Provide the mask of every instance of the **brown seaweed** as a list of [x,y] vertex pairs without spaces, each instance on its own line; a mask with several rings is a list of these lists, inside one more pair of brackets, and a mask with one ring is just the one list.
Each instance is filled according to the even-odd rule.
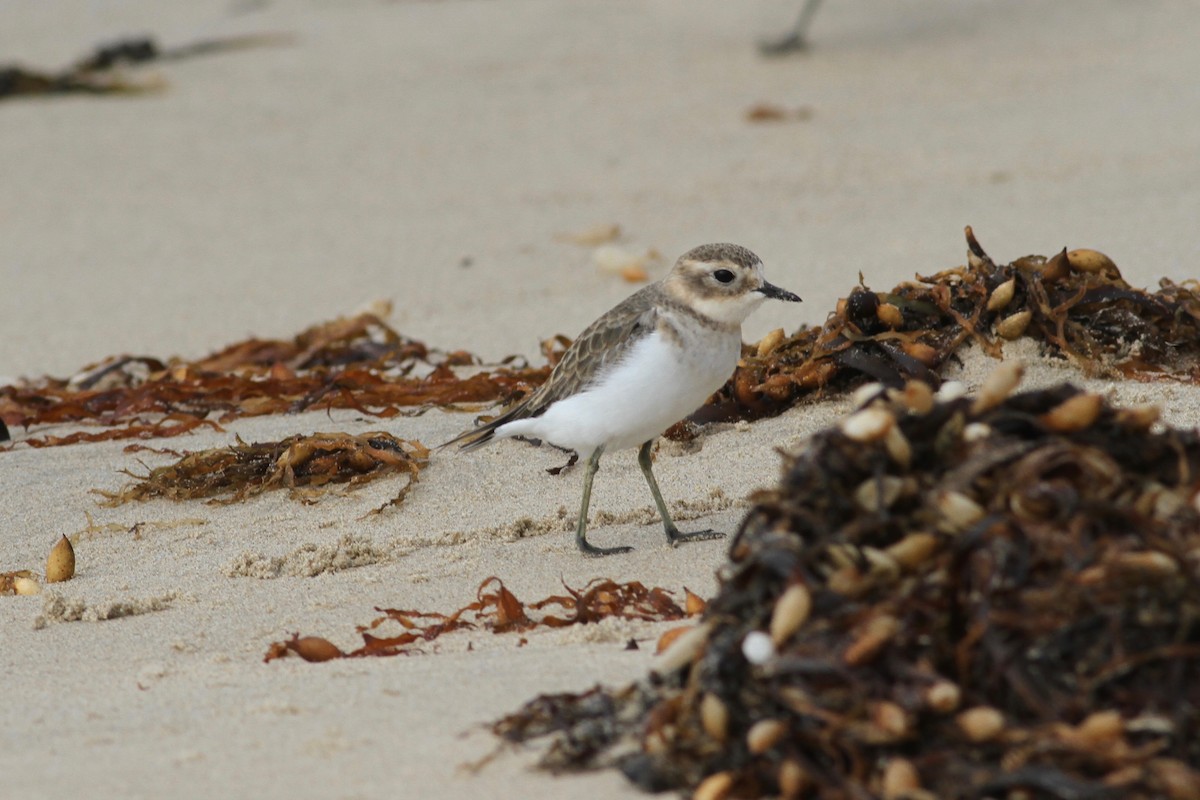
[[787,455],[781,483],[759,494],[731,546],[731,556],[698,630],[705,636],[649,679],[630,687],[539,697],[495,726],[498,734],[521,741],[549,734],[553,741],[541,764],[555,770],[613,765],[646,790],[682,789],[703,797],[938,798],[1194,798],[1200,786],[1200,432],[1162,428],[1152,407],[1117,408],[1068,384],[1009,396],[1020,375],[1011,364],[997,371],[977,396],[937,401],[925,384],[880,391],[841,425],[816,434],[806,448]]
[[[482,627],[495,633],[523,632],[538,627],[558,628],[599,622],[606,618],[658,621],[681,619],[692,612],[680,608],[665,589],[657,587],[648,588],[639,582],[619,583],[610,579],[595,579],[579,590],[564,584],[567,595],[553,595],[530,604],[522,603],[497,576],[486,578],[478,587],[476,601],[449,614],[390,608],[375,608],[382,615],[357,630],[364,644],[354,651],[335,653],[324,645],[312,645],[312,640],[327,641],[318,637],[301,637],[297,633],[287,640],[270,644],[264,661],[270,661],[294,652],[310,661],[322,661],[340,657],[348,658],[418,654],[413,645],[432,641],[448,632]],[[385,626],[392,627],[399,625],[400,633],[382,637],[373,632]],[[561,609],[561,614],[530,614],[554,608]],[[322,657],[310,658],[306,653],[310,651]]]
[[[249,339],[194,362],[123,356],[86,368],[72,379],[48,379],[0,388],[0,419],[23,428],[53,424],[80,423],[103,426],[102,430],[80,430],[63,435],[26,438],[24,443],[37,447],[131,438],[147,439],[180,435],[201,426],[221,430],[220,425],[242,417],[340,408],[384,418],[431,408],[490,402],[518,396],[542,383],[550,367],[528,368],[515,358],[495,368],[459,377],[454,368],[479,365],[479,359],[463,351],[439,352],[397,333],[375,314],[365,313],[312,326],[290,340]],[[565,349],[564,336],[549,340],[543,348],[552,362]]]
[[1063,251],[1051,257],[1025,256],[1005,265],[994,264],[967,227],[968,264],[900,284],[889,292],[873,292],[861,285],[852,291],[820,327],[810,327],[747,347],[732,379],[688,419],[668,431],[669,438],[690,439],[699,424],[716,421],[751,420],[779,414],[817,392],[838,393],[872,380],[897,388],[913,378],[937,386],[939,370],[964,343],[973,342],[997,358],[1004,340],[1026,335],[1043,343],[1050,356],[1070,360],[1088,376],[1151,380],[1167,379],[1194,383],[1200,380],[1200,283],[1194,280],[1178,284],[1163,278],[1157,292],[1149,293],[1129,286],[1110,259],[1094,250]]
[[402,501],[427,462],[429,450],[418,442],[400,439],[384,432],[357,434],[333,433],[298,434],[276,442],[246,443],[239,438],[235,445],[185,454],[171,465],[155,468],[142,477],[125,471],[137,480],[116,492],[95,491],[106,499],[101,504],[110,507],[159,497],[174,500],[208,499],[212,503],[231,504],[273,489],[289,489],[293,498],[312,503],[329,485],[342,484],[352,489],[386,475],[405,474],[410,480],[387,505],[396,505]]

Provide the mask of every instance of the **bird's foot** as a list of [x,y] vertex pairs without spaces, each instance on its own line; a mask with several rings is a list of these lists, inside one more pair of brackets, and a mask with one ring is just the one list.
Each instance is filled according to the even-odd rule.
[[668,541],[673,548],[683,543],[694,541],[712,540],[723,538],[727,535],[722,532],[709,529],[700,531],[684,533],[677,530],[667,530],[667,535]]
[[791,33],[779,39],[759,41],[758,46],[759,53],[764,56],[771,57],[777,57],[799,52],[803,52],[809,49],[808,41],[801,34]]
[[634,549],[629,546],[601,547],[593,545],[582,538],[578,543],[580,549],[585,556],[590,557],[600,557],[630,552]]

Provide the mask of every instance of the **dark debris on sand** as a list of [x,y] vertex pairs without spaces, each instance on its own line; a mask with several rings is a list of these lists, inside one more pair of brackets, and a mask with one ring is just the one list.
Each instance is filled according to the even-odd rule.
[[787,457],[781,484],[758,496],[731,548],[731,561],[690,645],[668,652],[660,673],[630,687],[539,697],[496,725],[496,733],[518,741],[551,736],[541,766],[556,770],[615,765],[642,788],[686,790],[698,797],[929,798],[1196,798],[1200,789],[1200,444],[1197,432],[1159,428],[1153,407],[1121,409],[1068,385],[1011,395],[1021,369],[1008,361],[974,398],[939,399],[920,382],[879,392],[859,411]]
[[98,46],[88,55],[69,67],[57,70],[45,70],[26,67],[15,63],[0,64],[0,99],[33,96],[75,94],[102,95],[134,95],[161,90],[165,84],[161,79],[132,78],[127,69],[149,63],[189,58],[194,56],[290,42],[292,37],[280,34],[251,34],[204,40],[165,49],[153,38],[140,36],[124,38],[105,45]]

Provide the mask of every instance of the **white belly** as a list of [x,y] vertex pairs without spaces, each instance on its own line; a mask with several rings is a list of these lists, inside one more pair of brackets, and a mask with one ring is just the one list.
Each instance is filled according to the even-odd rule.
[[496,430],[498,436],[531,436],[577,452],[585,460],[601,444],[609,451],[638,446],[655,437],[696,409],[729,378],[735,368],[740,348],[740,335],[708,333],[702,342],[693,342],[683,351],[656,331],[641,341],[592,388],[554,404],[539,417],[511,422]]

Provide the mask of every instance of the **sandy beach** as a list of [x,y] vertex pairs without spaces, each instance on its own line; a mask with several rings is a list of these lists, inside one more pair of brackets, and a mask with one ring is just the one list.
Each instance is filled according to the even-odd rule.
[[[597,265],[596,247],[569,238],[600,225],[620,225],[623,251],[662,254],[647,265],[657,280],[679,253],[706,241],[738,241],[761,255],[768,279],[803,296],[803,305],[767,304],[745,325],[744,340],[821,321],[859,280],[876,290],[965,262],[962,226],[970,224],[996,261],[1079,246],[1107,252],[1133,286],[1196,277],[1200,199],[1200,14],[1182,0],[1033,2],[836,0],[821,8],[809,52],[768,60],[755,42],[782,31],[800,4],[522,0],[190,2],[17,0],[0,6],[0,61],[54,70],[121,36],[150,34],[166,47],[247,34],[279,35],[260,46],[156,63],[128,74],[163,86],[141,95],[0,99],[0,277],[0,385],[43,375],[66,376],[111,354],[198,357],[251,335],[282,338],[380,299],[392,301],[394,328],[441,350],[466,349],[491,362],[516,353],[540,364],[538,340],[578,330],[637,287]],[[33,450],[20,440],[56,428],[12,431],[16,444],[0,454],[1,570],[42,569],[50,545],[63,533],[76,538],[77,577],[32,597],[0,597],[4,690],[0,713],[0,794],[36,798],[264,797],[627,798],[642,796],[614,772],[554,777],[530,769],[536,750],[505,751],[477,772],[464,767],[495,750],[487,724],[538,694],[620,683],[645,675],[664,623],[610,622],[523,634],[451,632],[412,656],[309,664],[295,657],[262,663],[268,646],[299,630],[352,650],[379,606],[450,612],[474,600],[479,583],[494,575],[527,602],[603,577],[710,595],[727,546],[718,540],[668,548],[631,450],[606,457],[593,497],[593,542],[634,545],[632,554],[584,560],[571,539],[582,473],[547,474],[564,456],[511,441],[471,453],[437,452],[402,506],[363,518],[397,492],[401,478],[304,505],[277,491],[228,506],[158,500],[105,509],[91,490],[119,490],[129,470],[169,463],[164,455],[124,453],[125,441]],[[777,418],[707,430],[697,451],[664,445],[654,469],[681,526],[736,530],[751,492],[777,480],[780,447],[795,446],[851,409],[848,398],[810,401]],[[346,410],[260,417],[150,445],[192,450],[321,431],[384,431],[435,446],[471,425],[471,414],[438,411],[381,421]],[[1192,428],[1200,418],[1200,390],[1176,383],[1090,382],[1025,341],[1008,348],[1028,364],[1027,386],[1071,379],[1126,403],[1161,403],[1167,423]],[[995,362],[972,350],[950,375],[975,387]],[[747,113],[766,104],[783,118],[756,122]]]

